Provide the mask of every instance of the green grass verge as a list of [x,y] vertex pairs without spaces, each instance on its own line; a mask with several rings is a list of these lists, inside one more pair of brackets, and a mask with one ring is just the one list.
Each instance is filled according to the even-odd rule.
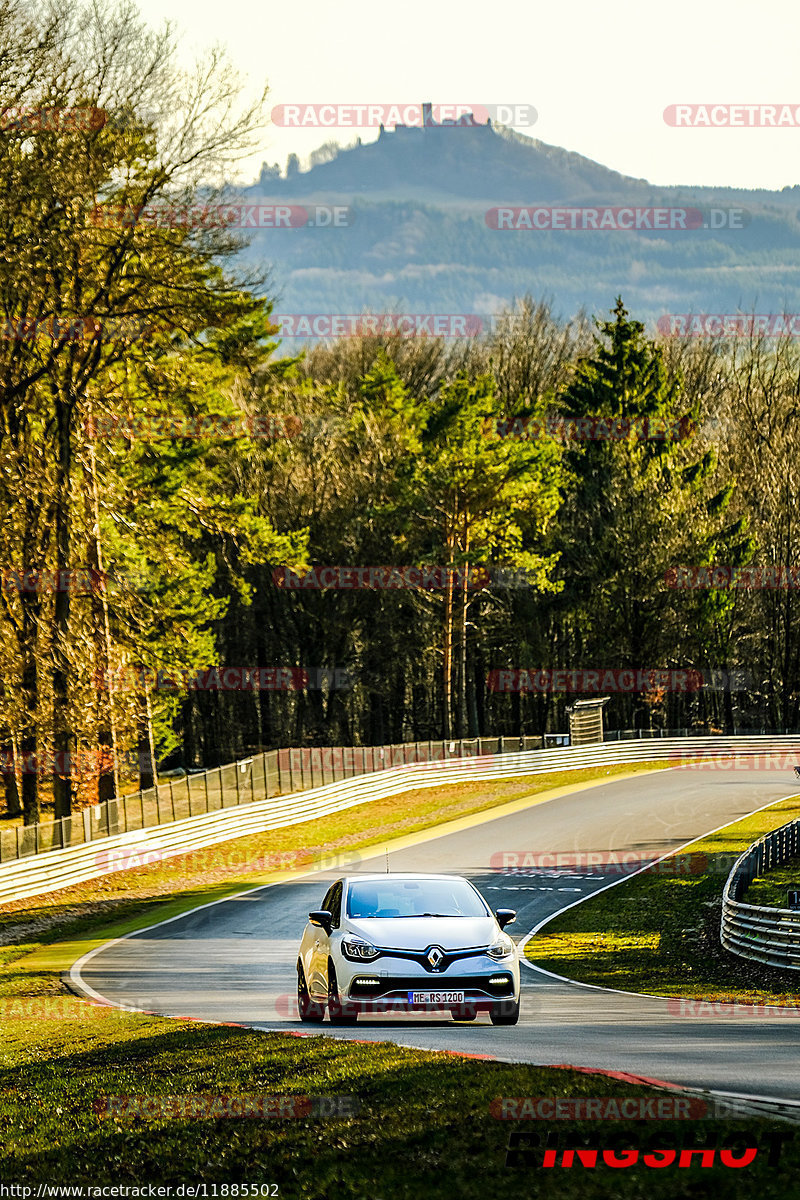
[[[577,981],[629,991],[748,1003],[776,1003],[800,999],[800,979],[796,971],[780,971],[725,952],[719,941],[722,891],[733,859],[766,832],[800,816],[800,798],[792,796],[692,843],[653,871],[634,876],[560,914],[527,944],[525,953],[531,962]],[[722,863],[709,857],[706,867],[685,875],[688,854],[695,856],[722,856]],[[694,857],[692,863],[699,867],[703,859]]]
[[771,870],[753,880],[742,899],[746,903],[786,909],[789,890],[800,891],[800,858],[793,858],[780,867]]
[[[655,1096],[652,1090],[577,1072],[475,1061],[381,1044],[351,1043],[316,1037],[306,1039],[127,1015],[115,1018],[87,1017],[70,1023],[47,1021],[6,1030],[0,1055],[0,1120],[3,1182],[96,1185],[176,1184],[181,1182],[277,1184],[279,1197],[308,1200],[449,1200],[454,1196],[477,1200],[511,1187],[517,1194],[565,1198],[617,1196],[667,1198],[704,1195],[710,1177],[719,1196],[749,1198],[755,1185],[766,1200],[786,1196],[787,1181],[800,1169],[800,1147],[786,1146],[777,1170],[759,1160],[747,1170],[701,1170],[583,1169],[548,1171],[541,1186],[538,1166],[505,1167],[506,1149],[511,1130],[537,1131],[538,1123],[497,1121],[489,1108],[498,1097]],[[115,1116],[101,1116],[110,1098],[188,1095],[349,1096],[359,1104],[357,1114],[340,1118],[304,1117],[286,1119],[126,1115],[118,1100]],[[684,1137],[688,1125],[701,1144],[709,1134],[737,1129],[755,1136],[785,1127],[759,1120],[741,1122],[652,1121],[644,1129],[632,1122],[554,1122],[547,1126],[601,1147],[614,1130],[633,1137]]]

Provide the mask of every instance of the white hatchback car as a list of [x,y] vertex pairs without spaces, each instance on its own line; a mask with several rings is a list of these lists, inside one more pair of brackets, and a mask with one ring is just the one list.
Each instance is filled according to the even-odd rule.
[[333,1024],[353,1024],[359,1013],[395,1011],[414,1012],[446,1009],[457,1019],[473,1020],[479,1010],[488,1010],[494,1025],[512,1025],[518,1022],[520,1007],[520,970],[514,942],[502,930],[517,917],[513,909],[492,910],[474,886],[462,876],[397,873],[342,878],[330,887],[319,910],[311,912],[301,940],[297,964],[299,1013],[303,1022],[322,1022],[326,1006]]

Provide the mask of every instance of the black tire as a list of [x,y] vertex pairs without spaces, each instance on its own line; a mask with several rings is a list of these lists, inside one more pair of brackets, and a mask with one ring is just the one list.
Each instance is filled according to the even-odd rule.
[[339,995],[334,965],[329,960],[328,969],[328,1011],[331,1024],[338,1025],[351,1025],[356,1023],[358,1012],[353,1006],[341,1002]]
[[454,1007],[451,1011],[454,1020],[461,1021],[475,1021],[477,1014],[477,1009],[472,1005],[465,1004]]
[[520,1013],[520,1001],[506,1000],[493,1005],[490,1013],[491,1019],[493,1025],[517,1025]]
[[301,963],[298,960],[297,969],[297,994],[299,1015],[302,1022],[320,1023],[324,1020],[325,1005],[313,1001],[309,995],[305,978]]

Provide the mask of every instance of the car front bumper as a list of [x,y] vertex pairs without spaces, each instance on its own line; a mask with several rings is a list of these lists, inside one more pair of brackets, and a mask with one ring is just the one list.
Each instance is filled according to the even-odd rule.
[[[431,974],[389,975],[378,976],[366,970],[358,971],[350,981],[346,992],[347,1002],[361,1012],[410,1011],[437,1010],[462,1007],[488,1010],[501,1001],[517,1001],[519,996],[519,981],[517,972],[507,966],[499,966],[485,972],[459,975],[454,973]],[[423,1002],[413,1000],[414,993],[435,993],[437,998]],[[464,994],[462,999],[455,998],[455,994]]]

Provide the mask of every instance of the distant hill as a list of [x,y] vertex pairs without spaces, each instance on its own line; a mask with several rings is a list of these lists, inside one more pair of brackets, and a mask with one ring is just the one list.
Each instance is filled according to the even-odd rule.
[[[241,194],[246,203],[348,205],[352,223],[345,227],[254,231],[245,259],[270,268],[271,294],[279,292],[276,313],[359,313],[363,311],[490,313],[528,292],[551,297],[556,311],[568,317],[581,307],[598,314],[606,311],[620,292],[634,315],[653,323],[663,314],[693,312],[800,312],[800,186],[779,191],[659,186],[615,172],[585,157],[490,125],[383,129],[377,141],[334,151],[331,160],[283,176],[265,165],[258,183]],[[525,229],[497,230],[488,226],[485,213],[496,206],[555,206],[589,207],[692,207],[703,211],[700,227],[692,229]],[[710,207],[733,216],[709,218]],[[715,219],[735,227],[712,228]]]
[[389,131],[382,129],[377,141],[341,150],[333,160],[281,181],[278,189],[265,169],[257,189],[265,194],[307,196],[320,191],[333,195],[394,199],[440,199],[455,203],[513,201],[524,203],[618,195],[645,195],[651,190],[646,181],[626,177],[581,156],[490,125],[402,127]]

